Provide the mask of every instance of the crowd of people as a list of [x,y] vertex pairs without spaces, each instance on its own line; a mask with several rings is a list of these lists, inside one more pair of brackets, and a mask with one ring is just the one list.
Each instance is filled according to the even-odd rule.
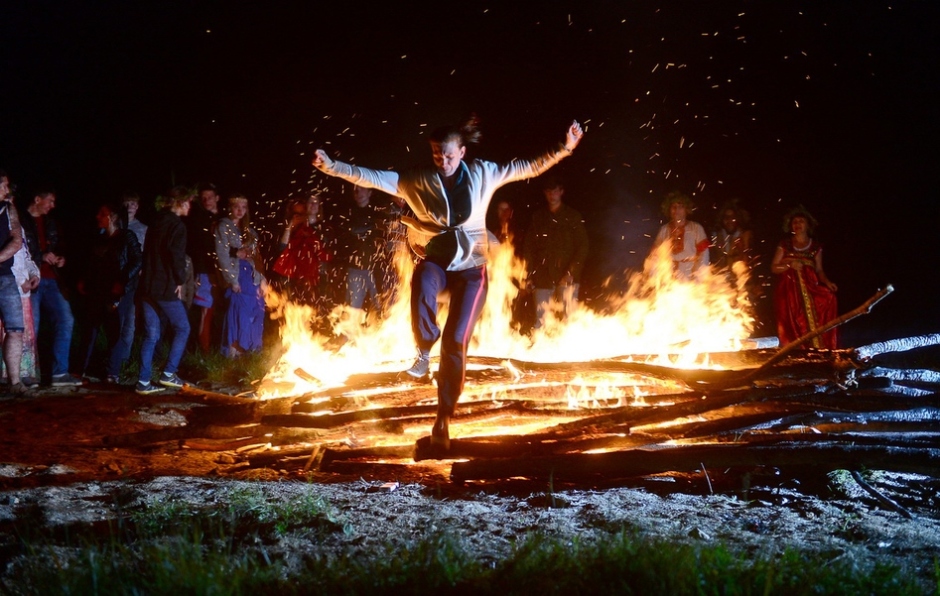
[[[8,175],[0,170],[0,317],[4,371],[9,394],[24,394],[30,385],[77,386],[90,377],[112,382],[134,381],[140,395],[186,385],[179,375],[180,360],[187,349],[233,357],[262,350],[266,316],[265,294],[271,286],[291,301],[312,307],[316,318],[342,302],[355,312],[382,314],[395,297],[398,281],[392,262],[394,248],[407,241],[414,251],[411,308],[416,361],[405,373],[418,379],[429,376],[431,347],[441,340],[439,415],[431,437],[440,445],[448,442],[447,425],[462,389],[468,342],[487,295],[487,244],[506,242],[529,269],[515,312],[517,328],[527,331],[544,327],[548,319],[563,319],[577,308],[581,278],[590,248],[583,215],[565,203],[562,179],[546,172],[575,149],[584,132],[573,122],[560,146],[537,158],[501,164],[465,159],[466,149],[480,138],[473,122],[437,129],[430,137],[433,167],[402,172],[370,169],[334,161],[320,149],[312,164],[323,173],[347,181],[340,207],[326,219],[318,193],[286,201],[283,225],[266,244],[252,221],[252,201],[235,193],[223,200],[214,184],[199,188],[175,187],[158,199],[158,212],[145,223],[138,219],[142,201],[135,193],[97,205],[96,232],[79,264],[68,264],[81,272],[70,289],[61,275],[66,262],[62,231],[53,216],[57,194],[40,188],[15,205]],[[812,236],[818,223],[804,207],[797,207],[784,217],[785,236],[774,253],[770,271],[775,274],[774,311],[781,344],[803,337],[836,316],[836,288],[823,271],[821,244]],[[711,233],[690,218],[695,208],[689,197],[676,191],[665,196],[661,210],[666,221],[652,243],[653,252],[667,244],[677,279],[693,280],[701,268],[726,271],[732,279],[754,269],[758,258],[747,212],[734,200],[718,208]],[[490,204],[494,192],[507,182],[540,176],[544,206],[534,211],[527,226],[520,226],[507,199]],[[437,321],[438,295],[450,293],[450,314],[442,330]],[[140,341],[137,379],[125,378],[135,339]],[[161,371],[154,377],[153,356],[162,339],[169,347]],[[836,348],[835,330],[812,340],[815,347]],[[81,323],[75,349],[76,312]],[[39,330],[43,330],[43,355],[39,350]]]
[[[142,201],[134,192],[96,206],[94,233],[84,241],[82,226],[61,226],[54,215],[56,191],[42,188],[25,197],[15,197],[8,175],[0,170],[0,335],[3,347],[2,372],[9,394],[22,395],[39,382],[56,387],[78,386],[91,379],[112,383],[135,382],[135,392],[144,395],[187,384],[177,373],[186,350],[236,357],[262,350],[266,313],[265,293],[271,285],[297,303],[311,305],[318,314],[342,300],[335,288],[342,285],[347,303],[352,309],[381,311],[394,291],[386,243],[392,239],[398,211],[370,202],[371,190],[353,187],[328,226],[320,216],[320,198],[316,195],[286,201],[286,217],[277,242],[263,247],[260,230],[253,225],[250,199],[235,193],[223,200],[214,184],[195,189],[178,185],[156,200],[157,211],[144,224],[138,217]],[[152,368],[160,341],[167,343],[166,357],[157,375]],[[129,363],[135,343],[139,341],[139,365],[136,378]],[[67,236],[73,244],[68,263],[70,276],[65,276]]]

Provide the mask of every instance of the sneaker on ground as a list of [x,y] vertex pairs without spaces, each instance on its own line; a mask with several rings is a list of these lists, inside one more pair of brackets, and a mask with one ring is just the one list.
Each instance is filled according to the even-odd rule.
[[135,387],[135,393],[142,395],[147,395],[159,392],[162,390],[161,388],[156,386],[151,383],[138,382]]
[[430,359],[428,354],[420,353],[417,357],[412,367],[405,371],[406,374],[414,378],[422,378],[427,377],[429,373]]
[[83,384],[82,380],[68,373],[64,373],[59,375],[54,375],[51,379],[51,386],[56,387],[79,386]]
[[16,396],[23,396],[29,391],[27,387],[21,382],[17,383],[9,386],[9,394]]
[[158,382],[164,387],[177,388],[181,388],[189,384],[184,381],[175,373],[168,375],[164,372],[160,377]]

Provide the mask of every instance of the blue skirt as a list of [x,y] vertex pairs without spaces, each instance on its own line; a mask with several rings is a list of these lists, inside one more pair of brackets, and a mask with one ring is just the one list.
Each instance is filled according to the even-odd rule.
[[264,301],[260,287],[253,282],[253,267],[250,261],[240,258],[238,280],[241,292],[236,294],[230,287],[226,290],[225,295],[228,301],[228,307],[223,324],[223,352],[227,353],[232,346],[236,346],[243,351],[260,351],[262,346],[262,340],[265,311]]

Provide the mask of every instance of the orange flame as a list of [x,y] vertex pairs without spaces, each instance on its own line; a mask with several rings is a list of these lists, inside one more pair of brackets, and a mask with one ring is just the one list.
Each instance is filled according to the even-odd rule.
[[[525,286],[525,265],[513,256],[512,248],[506,243],[492,249],[488,266],[490,284],[486,305],[471,342],[470,354],[528,361],[555,362],[578,362],[637,354],[655,355],[659,364],[686,368],[708,366],[701,353],[738,350],[751,333],[753,321],[745,287],[747,271],[741,263],[732,285],[727,275],[703,267],[691,281],[675,278],[668,246],[664,244],[647,259],[643,272],[632,273],[625,293],[609,300],[603,314],[581,306],[564,319],[550,315],[546,325],[528,337],[512,330],[512,305],[520,288]],[[410,321],[410,279],[413,266],[406,249],[395,256],[400,281],[398,295],[381,321],[344,306],[337,307],[329,316],[334,332],[347,340],[338,350],[327,347],[330,338],[311,331],[312,309],[284,301],[280,295],[270,292],[266,299],[281,321],[282,357],[260,383],[258,393],[262,398],[303,394],[341,386],[355,373],[400,371],[408,366],[415,353]],[[587,398],[582,395],[571,399],[581,405],[604,396]],[[446,295],[439,314],[440,322],[446,319]],[[520,381],[523,375],[516,370],[513,377]]]

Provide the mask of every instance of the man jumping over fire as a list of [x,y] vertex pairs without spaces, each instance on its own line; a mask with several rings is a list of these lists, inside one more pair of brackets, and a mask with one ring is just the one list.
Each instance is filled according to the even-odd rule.
[[[406,373],[415,378],[423,378],[429,373],[430,349],[441,338],[441,358],[438,374],[438,409],[430,440],[432,446],[449,450],[449,424],[464,385],[468,344],[484,304],[487,291],[486,260],[487,232],[485,222],[488,206],[496,190],[507,183],[538,176],[572,153],[584,135],[580,124],[574,120],[567,130],[565,140],[554,149],[532,160],[517,160],[504,164],[475,159],[468,163],[463,161],[468,144],[477,144],[481,137],[476,118],[460,125],[437,128],[429,137],[434,167],[415,168],[404,172],[368,169],[333,160],[320,148],[311,163],[325,174],[338,177],[360,186],[377,189],[405,201],[415,216],[401,219],[409,229],[409,241],[419,258],[412,278],[411,301],[412,327],[418,352],[415,364]],[[450,290],[450,308],[443,334],[437,322],[437,297],[444,290]]]

